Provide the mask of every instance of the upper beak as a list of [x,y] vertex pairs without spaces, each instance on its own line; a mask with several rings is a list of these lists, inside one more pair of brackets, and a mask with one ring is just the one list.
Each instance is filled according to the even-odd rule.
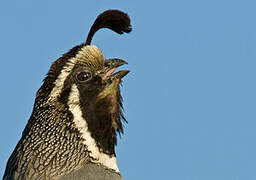
[[117,72],[113,74],[114,71],[120,66],[124,65],[125,64],[129,64],[125,61],[120,59],[109,59],[105,60],[104,64],[104,68],[102,72],[101,71],[102,75],[102,80],[106,80],[111,78],[112,80],[115,79],[120,79],[122,78],[130,72],[129,70],[122,70]]
[[121,59],[115,59],[117,58],[113,59],[109,59],[105,60],[104,65],[104,67],[108,67],[112,68],[122,66],[120,65],[129,64],[127,62]]

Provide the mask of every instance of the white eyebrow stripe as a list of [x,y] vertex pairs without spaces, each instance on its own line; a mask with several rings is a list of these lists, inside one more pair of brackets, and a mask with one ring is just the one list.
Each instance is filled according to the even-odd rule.
[[100,63],[102,61],[103,63],[103,56],[100,50],[95,46],[87,46],[89,45],[82,47],[80,51],[79,50],[75,57],[69,59],[64,66],[54,83],[54,87],[51,92],[49,96],[49,100],[55,100],[59,97],[64,86],[64,83],[66,79],[69,75],[77,62],[89,61],[88,62],[88,63],[92,62],[96,62]]
[[64,85],[64,83],[66,79],[70,73],[76,63],[77,59],[75,57],[70,59],[69,59],[67,63],[63,66],[63,68],[54,83],[55,85],[51,92],[49,96],[50,101],[51,100],[55,99],[60,95]]

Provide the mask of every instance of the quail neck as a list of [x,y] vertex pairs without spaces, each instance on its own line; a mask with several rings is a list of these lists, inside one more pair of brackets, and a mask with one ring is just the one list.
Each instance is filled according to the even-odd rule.
[[38,90],[33,112],[25,129],[21,139],[14,152],[17,154],[13,163],[18,162],[17,169],[13,175],[19,177],[21,173],[29,179],[33,179],[34,175],[40,177],[46,173],[48,177],[60,177],[82,167],[86,163],[91,162],[99,164],[119,174],[119,170],[116,161],[115,146],[117,142],[117,133],[123,133],[122,120],[125,120],[121,110],[122,106],[119,85],[122,79],[129,71],[121,71],[114,73],[115,68],[127,63],[119,59],[104,59],[100,50],[95,46],[91,46],[83,44],[74,48],[53,63],[41,88]]
[[[126,120],[125,119],[122,113],[122,104],[119,86],[122,77],[123,77],[130,71],[121,71],[114,73],[115,69],[119,66],[127,63],[123,60],[119,59],[109,59],[105,60],[100,50],[96,46],[82,45],[76,47],[62,57],[64,59],[58,60],[63,62],[65,58],[67,62],[59,64],[57,60],[52,66],[48,74],[42,87],[38,92],[38,96],[46,96],[47,102],[52,106],[56,106],[56,110],[62,106],[69,111],[72,116],[72,121],[80,137],[80,142],[87,147],[84,149],[89,152],[89,156],[91,161],[102,164],[108,168],[113,169],[118,172],[118,168],[116,164],[115,151],[115,146],[117,142],[117,133],[123,133],[122,120]],[[52,89],[49,95],[44,94],[44,90],[48,84],[53,83]],[[53,72],[59,69],[62,70],[59,72]],[[61,126],[65,127],[65,123]]]

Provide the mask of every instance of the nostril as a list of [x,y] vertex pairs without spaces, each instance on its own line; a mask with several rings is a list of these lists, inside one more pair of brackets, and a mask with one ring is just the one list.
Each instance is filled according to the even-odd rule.
[[111,67],[111,62],[106,62],[105,61],[104,66],[108,68]]

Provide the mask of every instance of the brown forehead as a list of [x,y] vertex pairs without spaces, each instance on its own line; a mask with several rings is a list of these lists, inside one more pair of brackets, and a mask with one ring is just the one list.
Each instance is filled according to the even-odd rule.
[[87,46],[82,47],[75,57],[70,61],[74,61],[72,62],[82,64],[86,65],[91,66],[95,68],[99,67],[103,67],[104,61],[103,55],[102,54],[100,50],[95,46],[91,46],[87,45]]
[[95,46],[90,46],[82,44],[83,45],[76,46],[66,53],[60,58],[53,63],[48,74],[49,75],[53,75],[58,76],[65,65],[66,67],[67,65],[68,64],[72,64],[83,65],[91,67],[95,69],[99,69],[103,67],[104,63],[104,59],[102,54],[100,50]]

